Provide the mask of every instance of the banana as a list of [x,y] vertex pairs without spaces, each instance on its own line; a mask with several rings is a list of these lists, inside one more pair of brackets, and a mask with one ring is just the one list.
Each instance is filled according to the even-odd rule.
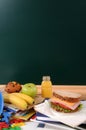
[[9,99],[10,103],[11,103],[15,106],[21,110],[25,110],[29,107],[28,106],[27,102],[23,99],[17,96],[12,93],[10,94],[9,95]]
[[29,104],[32,105],[34,103],[34,99],[28,95],[21,93],[11,93],[13,94],[18,97],[19,97],[24,100]]
[[5,103],[10,103],[9,96],[8,92],[7,94],[6,92],[4,95],[3,93],[3,98]]

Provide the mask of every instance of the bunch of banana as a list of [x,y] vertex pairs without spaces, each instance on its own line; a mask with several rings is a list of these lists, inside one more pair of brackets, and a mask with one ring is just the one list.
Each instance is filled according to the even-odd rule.
[[4,102],[13,104],[15,106],[21,110],[25,110],[29,107],[28,106],[33,104],[34,103],[34,99],[31,97],[25,94],[21,93],[9,93],[11,94],[6,93],[4,95],[3,93]]

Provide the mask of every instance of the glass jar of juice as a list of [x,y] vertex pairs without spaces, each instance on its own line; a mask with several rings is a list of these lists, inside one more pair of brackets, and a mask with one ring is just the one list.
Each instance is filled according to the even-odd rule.
[[51,76],[43,76],[41,86],[41,91],[42,97],[47,98],[51,98],[52,96],[52,83],[50,77]]

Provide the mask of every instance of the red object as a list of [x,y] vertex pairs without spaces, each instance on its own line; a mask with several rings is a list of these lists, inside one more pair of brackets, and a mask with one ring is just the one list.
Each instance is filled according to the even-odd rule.
[[2,128],[8,128],[10,126],[5,122],[0,122],[0,130],[2,130]]
[[69,110],[73,110],[71,109],[67,106],[66,106],[63,104],[55,102],[51,102],[53,103],[51,104],[58,105],[63,108]]
[[16,123],[25,122],[21,119],[12,119],[11,121],[10,119],[10,124]]
[[36,115],[34,115],[30,118],[32,119],[36,119]]

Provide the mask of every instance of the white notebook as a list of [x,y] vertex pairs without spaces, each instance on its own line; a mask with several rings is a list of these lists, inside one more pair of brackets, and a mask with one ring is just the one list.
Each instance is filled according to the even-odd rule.
[[57,112],[51,108],[48,100],[44,100],[46,101],[40,104],[34,106],[36,107],[34,107],[36,111],[40,112],[41,113],[46,115],[55,120],[63,123],[74,128],[83,123],[86,122],[86,101],[81,101],[81,102],[83,105],[82,109],[76,112],[72,113],[65,113]]

